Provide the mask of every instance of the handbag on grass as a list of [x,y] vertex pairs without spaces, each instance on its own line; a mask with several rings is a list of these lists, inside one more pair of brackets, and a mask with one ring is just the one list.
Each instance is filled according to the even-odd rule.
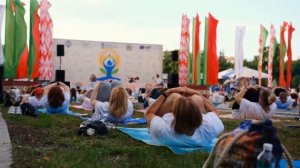
[[[213,165],[213,167],[222,167],[249,168],[256,167],[256,163],[258,154],[263,150],[263,144],[268,143],[273,145],[273,150],[272,152],[275,158],[275,167],[279,168],[279,161],[281,160],[283,153],[287,160],[290,167],[293,167],[291,157],[284,146],[281,144],[279,139],[277,135],[277,130],[272,124],[272,120],[258,121],[245,120],[240,124],[238,128],[229,133],[227,133],[219,137],[218,141],[209,155],[208,159],[204,162],[203,168],[205,168],[209,165]],[[214,162],[211,161],[214,159]]]
[[23,115],[25,115],[33,117],[37,117],[38,114],[36,108],[29,103],[24,103],[20,105],[21,111]]

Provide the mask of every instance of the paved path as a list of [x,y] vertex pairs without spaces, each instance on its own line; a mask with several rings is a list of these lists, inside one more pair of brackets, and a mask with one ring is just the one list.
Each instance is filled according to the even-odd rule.
[[11,143],[8,131],[7,126],[4,119],[2,117],[2,110],[0,107],[0,168],[9,168],[12,162],[11,145]]

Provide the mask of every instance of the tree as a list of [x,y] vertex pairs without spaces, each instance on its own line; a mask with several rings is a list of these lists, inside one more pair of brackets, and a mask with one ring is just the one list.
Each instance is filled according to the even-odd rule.
[[299,87],[300,85],[300,59],[297,60],[292,62],[292,76],[291,87],[294,88]]
[[292,88],[296,88],[300,86],[300,75],[297,75],[292,78],[291,86]]
[[278,84],[279,78],[279,68],[280,70],[279,62],[280,48],[279,49],[280,45],[281,44],[277,44],[275,52],[275,55],[273,56],[273,60],[272,64],[273,62],[272,69],[273,69],[272,72],[273,80],[275,80]]
[[295,76],[300,75],[300,59],[293,61],[292,64],[292,76]]
[[169,73],[178,74],[178,61],[172,61],[171,55],[171,51],[164,51],[163,67],[163,73]]
[[222,51],[219,51],[219,56],[218,60],[219,66],[219,71],[223,71],[229,69],[229,68],[233,68],[234,66],[234,65],[226,60],[224,50],[220,50]]
[[252,60],[248,61],[247,59],[244,59],[244,63],[243,61],[244,66],[252,69],[257,69],[258,67],[259,55],[258,57],[257,55],[253,57],[255,58],[251,61]]

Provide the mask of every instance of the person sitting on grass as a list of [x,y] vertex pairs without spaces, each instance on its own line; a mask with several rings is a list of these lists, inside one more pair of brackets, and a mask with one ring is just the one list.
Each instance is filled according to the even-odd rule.
[[102,82],[97,85],[97,86],[91,97],[91,103],[92,105],[95,110],[95,112],[92,116],[92,120],[105,120],[110,122],[117,123],[125,121],[125,120],[130,118],[133,114],[133,106],[132,102],[128,99],[129,97],[127,92],[123,87],[119,86],[113,88],[108,102],[106,101],[101,101],[97,100],[98,95],[102,93],[99,91],[103,83]]
[[92,107],[90,99],[94,90],[95,89],[90,89],[88,90],[84,92],[82,92],[84,93],[80,95],[82,102],[81,106],[83,107],[81,108],[88,109],[93,109],[93,107]]
[[70,102],[76,103],[80,103],[81,96],[78,91],[74,88],[71,88],[70,91]]
[[214,106],[203,96],[198,92],[192,89],[185,87],[179,87],[165,90],[152,105],[148,109],[145,115],[152,139],[157,143],[173,146],[188,147],[209,146],[214,138],[216,138],[224,129],[224,125],[218,116],[218,112]]
[[53,114],[56,113],[65,113],[69,112],[70,95],[70,91],[69,87],[65,84],[61,82],[56,82],[44,87],[44,95],[46,99],[45,102],[44,107],[46,108],[46,112],[49,113]]
[[109,101],[111,94],[112,89],[118,86],[121,86],[122,84],[122,82],[117,80],[113,80],[109,81],[101,81],[101,85],[99,85],[98,91],[97,95],[96,100],[103,102]]
[[233,108],[232,113],[233,118],[240,119],[254,119],[258,120],[271,119],[275,112],[276,112],[277,108],[276,104],[274,103],[276,99],[275,95],[267,88],[266,88],[256,85],[257,86],[246,87],[242,90],[235,96],[235,100],[237,104],[235,108],[233,104]]
[[146,108],[153,104],[160,95],[162,91],[163,90],[165,89],[163,85],[157,85],[153,87],[152,86],[151,90],[148,91],[145,95],[144,108]]
[[284,91],[283,91],[281,92],[280,92],[278,97],[276,97],[276,104],[278,109],[283,109],[287,110],[290,109],[293,103],[291,98],[292,97],[288,96],[288,92]]
[[45,90],[41,87],[37,87],[33,92],[33,96],[30,96],[28,99],[28,103],[29,103],[34,107],[38,109],[41,108],[43,108],[45,103],[45,98],[43,97],[44,91]]

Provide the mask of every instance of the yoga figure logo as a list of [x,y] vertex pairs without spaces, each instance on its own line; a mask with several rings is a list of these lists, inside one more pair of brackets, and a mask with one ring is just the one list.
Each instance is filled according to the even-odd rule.
[[120,62],[120,58],[117,52],[111,49],[105,49],[100,53],[99,62],[100,66],[99,70],[104,74],[105,74],[105,76],[97,78],[97,80],[101,81],[111,79],[119,80],[121,79],[113,76],[114,75],[119,71]]

